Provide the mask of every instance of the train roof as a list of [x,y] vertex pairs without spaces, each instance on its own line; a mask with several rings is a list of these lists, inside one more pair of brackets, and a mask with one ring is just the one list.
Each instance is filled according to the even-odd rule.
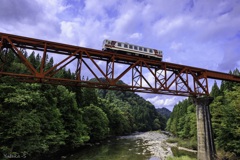
[[158,50],[162,52],[162,50],[157,49],[143,46],[130,43],[126,42],[116,41],[118,40],[105,39],[104,41],[108,40],[109,41],[114,41],[120,43],[122,43],[135,46],[141,47],[145,48]]

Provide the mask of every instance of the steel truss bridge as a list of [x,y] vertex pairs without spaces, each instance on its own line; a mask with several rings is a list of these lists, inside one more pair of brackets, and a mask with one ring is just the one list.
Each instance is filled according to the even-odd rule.
[[[104,51],[59,43],[43,40],[2,33],[0,33],[0,77],[5,76],[13,77],[23,82],[44,83],[63,85],[79,86],[84,87],[107,89],[128,91],[149,93],[186,96],[198,96],[209,95],[208,79],[226,80],[229,81],[240,82],[240,77],[228,74],[205,69],[171,63],[130,55],[107,51]],[[28,72],[24,73],[9,72],[4,70],[4,66],[8,61],[7,53],[11,49],[19,59],[22,64],[24,64]],[[40,54],[41,58],[40,68],[36,68],[24,55],[22,51],[23,49],[30,52],[34,51]],[[70,67],[72,72],[74,72],[74,79],[58,78],[57,74],[64,68]],[[49,68],[46,67],[46,61],[49,56],[54,58],[55,64]],[[118,82],[128,77],[130,84],[123,84]],[[88,78],[95,78],[94,81],[85,80],[88,75],[92,76]]]

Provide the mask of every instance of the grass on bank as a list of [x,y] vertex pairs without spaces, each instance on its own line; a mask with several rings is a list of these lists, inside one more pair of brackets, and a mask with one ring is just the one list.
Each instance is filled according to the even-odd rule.
[[166,140],[166,142],[171,143],[177,143],[178,146],[194,150],[197,150],[197,140],[189,139],[184,139],[184,140],[177,138],[170,138]]
[[177,142],[181,139],[177,138],[171,138],[173,137],[169,138],[166,140],[166,142],[171,143],[179,143]]
[[167,160],[196,160],[196,153],[194,153],[184,150],[179,150],[178,147],[185,147],[183,148],[191,149],[195,150],[197,147],[197,142],[189,139],[190,140],[183,140],[179,138],[172,138],[174,137],[167,139],[166,142],[169,143],[177,143],[177,146],[175,147],[171,147],[171,149],[173,153],[174,157],[167,157]]
[[191,158],[187,156],[182,156],[180,157],[167,157],[167,160],[196,160],[196,158]]
[[[197,141],[188,140],[184,140],[177,138],[172,138],[174,137],[167,139],[166,142],[171,143],[177,143],[178,148],[179,147],[182,147],[190,149],[197,150]],[[226,152],[222,149],[217,149],[217,156],[216,154],[217,159],[221,159],[236,160],[240,160],[240,156],[239,158],[235,153],[230,152]],[[186,156],[182,156],[180,157],[168,157],[168,159],[166,160],[193,160],[194,158],[191,159],[190,157]]]
[[222,149],[218,149],[220,150],[217,150],[217,159],[223,160],[221,159],[234,160],[239,160],[240,158],[240,157],[236,155],[236,154],[231,152],[227,152]]

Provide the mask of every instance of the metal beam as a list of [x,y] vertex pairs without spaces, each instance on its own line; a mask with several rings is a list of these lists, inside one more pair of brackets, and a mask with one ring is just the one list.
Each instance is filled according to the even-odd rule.
[[[47,41],[3,33],[0,33],[0,65],[1,67],[0,76],[9,76],[14,77],[24,82],[32,82],[56,84],[80,86],[86,87],[110,89],[149,93],[186,96],[196,96],[209,95],[208,83],[208,79],[214,79],[231,81],[236,82],[240,82],[240,77],[224,73],[188,66],[170,63],[152,59],[150,59],[107,51],[103,51],[94,49]],[[27,67],[29,73],[22,74],[9,72],[3,65],[7,62],[7,58],[3,60],[6,56],[8,49],[13,49],[21,62]],[[40,70],[35,68],[23,55],[19,48],[32,50],[43,53],[40,66]],[[58,78],[55,75],[69,64],[75,65],[75,79]],[[54,66],[46,70],[45,66],[46,61],[46,57],[49,53],[54,58],[61,56],[65,57],[64,59],[56,62]],[[129,75],[131,75],[132,85],[117,84],[118,81]],[[93,82],[87,81],[82,78],[86,72],[91,73],[97,81]],[[125,69],[117,70],[117,64],[122,64],[127,67]],[[104,83],[100,78],[106,79]],[[148,72],[148,77],[144,74]]]

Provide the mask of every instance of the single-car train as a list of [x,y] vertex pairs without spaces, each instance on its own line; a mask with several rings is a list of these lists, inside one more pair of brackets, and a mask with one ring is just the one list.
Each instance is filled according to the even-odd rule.
[[160,50],[149,48],[141,46],[131,44],[122,42],[120,42],[112,40],[107,40],[107,39],[103,41],[103,45],[102,50],[106,51],[107,50],[113,50],[122,53],[130,54],[132,55],[145,57],[154,59],[158,59],[158,60],[162,61],[162,51]]

